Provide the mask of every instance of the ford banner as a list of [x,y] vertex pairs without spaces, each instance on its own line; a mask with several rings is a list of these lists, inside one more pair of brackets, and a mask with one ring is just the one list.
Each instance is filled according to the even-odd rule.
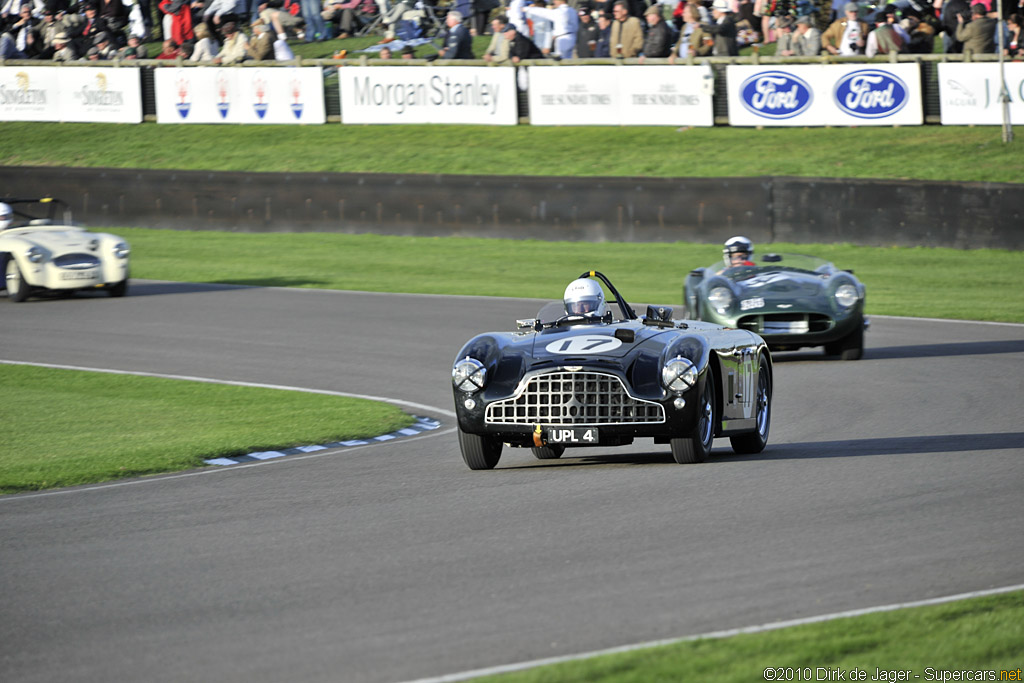
[[833,65],[753,66],[731,64],[726,70],[729,98],[729,124],[735,126],[850,126],[875,125],[921,125],[923,121],[919,67],[913,64],[890,64],[877,66],[862,64]]

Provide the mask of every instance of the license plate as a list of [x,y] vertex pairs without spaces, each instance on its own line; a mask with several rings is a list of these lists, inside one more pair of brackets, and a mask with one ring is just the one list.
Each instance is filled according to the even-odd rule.
[[98,273],[94,271],[70,271],[61,273],[61,279],[66,280],[89,280],[98,279]]
[[765,321],[762,331],[765,333],[776,334],[799,334],[809,332],[809,323],[806,321]]
[[577,444],[594,445],[599,443],[599,436],[597,428],[549,428],[547,431],[547,440],[549,443],[564,444]]

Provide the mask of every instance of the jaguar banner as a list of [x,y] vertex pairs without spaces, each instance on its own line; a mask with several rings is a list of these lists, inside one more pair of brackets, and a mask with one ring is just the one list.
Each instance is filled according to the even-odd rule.
[[924,122],[921,95],[920,68],[915,64],[844,64],[840,65],[765,65],[761,66],[729,65],[726,71],[729,105],[729,124],[735,126],[819,126],[920,125]]
[[938,63],[938,71],[941,117],[941,123],[945,125],[1001,125],[1003,121],[1003,104],[1000,96],[1004,89],[1003,84],[1005,78],[1005,91],[1009,98],[1010,122],[1015,125],[1024,125],[1024,62],[1007,62],[1003,67],[1002,77],[998,63]]

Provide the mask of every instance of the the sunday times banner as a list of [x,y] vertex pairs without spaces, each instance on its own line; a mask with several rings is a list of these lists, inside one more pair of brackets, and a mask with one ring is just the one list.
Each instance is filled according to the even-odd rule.
[[155,69],[156,110],[158,123],[323,124],[326,120],[323,92],[322,70],[316,67],[224,68],[212,67],[186,68],[174,67]]
[[729,65],[726,71],[730,126],[818,126],[921,125],[923,121],[919,65],[914,64],[844,64],[840,65],[765,65],[759,66]]
[[534,125],[638,125],[713,126],[713,74],[709,66],[679,66],[632,65],[628,66],[565,66],[528,68],[530,123]]
[[0,120],[140,123],[142,119],[141,86],[140,76],[138,68],[54,67],[0,67]]
[[518,121],[515,69],[500,67],[433,67],[411,66],[381,67],[344,67],[338,69],[341,122],[346,124],[397,123],[443,123],[505,125],[516,125]]
[[[1000,100],[1002,81],[998,63],[938,63],[938,70],[941,123],[945,125],[1001,125],[1003,121],[1002,104]],[[1003,67],[1010,101],[1009,109],[1010,121],[1013,125],[1024,125],[1024,62],[1006,62]]]

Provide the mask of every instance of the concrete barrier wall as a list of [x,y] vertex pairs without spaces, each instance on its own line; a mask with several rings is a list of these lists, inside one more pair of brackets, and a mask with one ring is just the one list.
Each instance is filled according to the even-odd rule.
[[894,245],[1024,249],[1024,184],[970,184],[763,177],[675,179],[293,173],[256,173],[62,168],[0,167],[0,193],[13,196],[56,196],[70,203],[78,221],[94,227],[136,226],[178,229],[207,229],[250,232],[332,232],[559,240],[665,242],[676,241],[719,242],[739,232],[758,242],[843,242],[875,246]]

